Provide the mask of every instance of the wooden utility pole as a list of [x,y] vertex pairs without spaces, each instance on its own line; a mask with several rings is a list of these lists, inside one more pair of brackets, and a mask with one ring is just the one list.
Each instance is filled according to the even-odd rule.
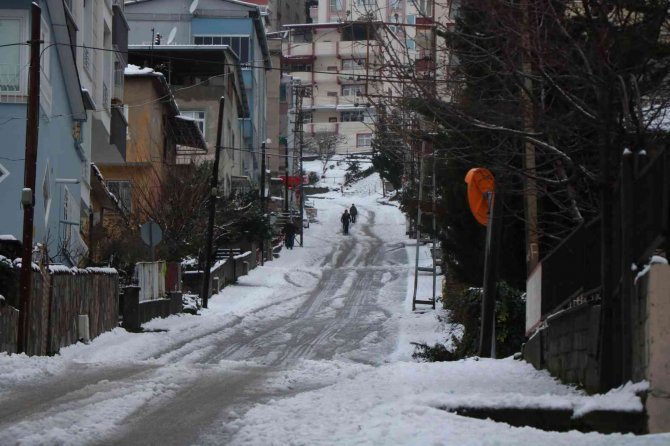
[[208,219],[207,236],[205,258],[205,265],[203,275],[202,293],[201,297],[204,309],[208,307],[208,301],[210,286],[209,287],[212,260],[213,230],[215,218],[216,206],[216,202],[218,194],[218,176],[223,124],[225,98],[222,96],[219,103],[219,109],[217,135],[215,150],[215,156],[210,186],[210,194],[208,204]]
[[24,186],[21,196],[21,201],[24,213],[23,220],[23,229],[22,262],[20,274],[20,285],[21,293],[19,305],[19,315],[17,339],[17,353],[25,352],[29,332],[32,262],[33,229],[38,138],[39,122],[40,70],[41,18],[41,9],[34,1],[31,6],[31,28],[29,77],[24,169]]
[[[524,192],[525,210],[527,275],[531,274],[539,262],[539,243],[538,220],[536,169],[535,147],[533,143],[525,141],[523,151],[523,166],[525,177],[525,188]],[[523,30],[521,34],[522,56],[521,66],[524,79],[524,84],[521,94],[521,102],[523,118],[523,129],[527,132],[533,132],[534,126],[534,116],[531,93],[533,87],[531,78],[532,68],[530,61],[530,31],[529,0],[523,0],[520,4],[523,21]]]
[[[262,155],[261,164],[260,193],[260,198],[261,212],[264,219],[266,218],[266,211],[265,188],[266,164],[266,142],[264,141],[261,145],[261,157]],[[264,265],[265,249],[266,240],[264,235],[261,240],[261,266]]]

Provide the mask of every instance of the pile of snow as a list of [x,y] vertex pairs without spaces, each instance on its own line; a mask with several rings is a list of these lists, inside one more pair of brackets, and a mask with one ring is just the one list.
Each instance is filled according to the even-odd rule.
[[132,76],[152,74],[158,75],[162,76],[162,73],[155,72],[152,68],[145,67],[143,68],[132,64],[128,64],[124,71],[124,75],[128,76]]
[[[280,445],[285,444],[327,444],[386,445],[390,444],[491,445],[547,444],[573,445],[576,440],[581,444],[613,445],[634,444],[663,444],[670,436],[635,437],[631,435],[612,435],[546,432],[531,428],[514,428],[502,423],[467,418],[444,412],[450,407],[504,407],[573,409],[576,416],[595,409],[642,410],[641,402],[635,393],[644,388],[644,384],[627,386],[597,397],[590,397],[575,389],[561,384],[544,372],[538,371],[528,364],[511,359],[472,359],[448,363],[409,363],[403,362],[365,369],[354,375],[348,375],[331,386],[255,407],[234,424],[239,430],[232,444]],[[309,414],[309,422],[305,422],[305,414]]]

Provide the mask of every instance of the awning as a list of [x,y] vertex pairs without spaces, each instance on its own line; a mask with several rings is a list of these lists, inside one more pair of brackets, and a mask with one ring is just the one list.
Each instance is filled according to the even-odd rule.
[[179,151],[181,155],[186,152],[184,148],[191,148],[195,151],[207,152],[207,147],[206,142],[199,127],[197,122],[188,117],[178,115],[169,119],[168,131],[171,138],[175,143],[181,146]]
[[282,64],[290,64],[311,63],[316,59],[316,55],[295,55],[293,56],[290,55],[286,56],[282,56]]

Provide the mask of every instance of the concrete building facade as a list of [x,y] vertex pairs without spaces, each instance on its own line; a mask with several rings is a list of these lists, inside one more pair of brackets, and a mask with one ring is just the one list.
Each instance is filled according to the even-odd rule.
[[[86,180],[89,159],[83,147],[82,125],[87,119],[74,55],[70,46],[76,42],[68,31],[68,13],[63,2],[56,0],[44,0],[37,2],[41,8],[41,35],[44,53],[41,59],[40,100],[33,240],[46,245],[52,260],[76,265],[88,250],[79,230],[82,218],[82,187]],[[24,163],[28,90],[28,73],[29,47],[22,44],[30,39],[31,18],[30,14],[31,0],[10,0],[2,2],[0,13],[0,81],[0,118],[0,205],[4,215],[0,220],[0,234],[10,234],[18,239],[22,238],[23,211],[21,207],[21,191],[24,185]]]
[[[228,45],[239,58],[249,111],[249,117],[242,119],[242,131],[241,172],[250,184],[257,185],[260,178],[260,144],[267,139],[266,126],[267,70],[271,69],[270,59],[265,32],[265,19],[258,6],[234,0],[202,0],[198,2],[187,0],[148,0],[125,4],[125,13],[130,25],[129,41],[131,45],[155,46],[186,45],[209,46]],[[148,65],[152,65],[150,51],[146,56]],[[205,115],[206,122],[212,122],[212,116]]]

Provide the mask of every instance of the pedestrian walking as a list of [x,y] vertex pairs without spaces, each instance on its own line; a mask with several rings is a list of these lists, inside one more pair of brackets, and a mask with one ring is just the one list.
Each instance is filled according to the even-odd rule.
[[343,215],[342,213],[341,219],[343,230],[343,234],[347,235],[349,232],[349,224],[351,220],[351,217],[348,210],[346,209],[345,209]]
[[292,220],[288,220],[284,226],[283,230],[285,238],[285,244],[288,249],[292,250],[294,246],[294,242],[296,233],[296,229],[294,224]]
[[358,212],[356,207],[353,203],[349,211],[351,218],[351,222],[352,224],[356,222],[356,220]]

